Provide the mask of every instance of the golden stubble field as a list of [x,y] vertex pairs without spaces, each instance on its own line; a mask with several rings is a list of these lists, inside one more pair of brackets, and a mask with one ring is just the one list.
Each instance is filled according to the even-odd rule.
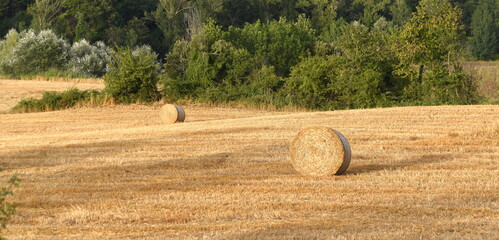
[[[0,174],[2,180],[17,172],[22,179],[21,186],[15,189],[15,196],[8,199],[18,205],[18,211],[2,234],[9,239],[499,239],[499,106],[452,106],[395,108],[323,112],[277,112],[215,107],[184,106],[187,116],[185,124],[161,125],[158,106],[131,105],[73,109],[63,111],[27,114],[0,114],[0,165],[5,171]],[[298,131],[307,126],[327,126],[335,128],[345,135],[352,147],[352,162],[345,176],[303,177],[294,172],[289,161],[289,145]]]

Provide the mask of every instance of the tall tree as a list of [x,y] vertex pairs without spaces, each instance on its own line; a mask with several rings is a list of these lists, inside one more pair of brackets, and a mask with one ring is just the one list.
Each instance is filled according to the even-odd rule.
[[422,0],[417,8],[417,11],[407,23],[402,30],[401,34],[402,46],[404,50],[401,54],[403,54],[403,58],[409,59],[415,63],[422,64],[426,64],[435,61],[447,61],[449,55],[457,54],[460,49],[460,41],[463,35],[462,34],[463,27],[460,22],[461,16],[461,11],[459,8],[452,6],[448,0]]
[[89,25],[88,24],[84,18],[85,17],[81,14],[79,14],[77,18],[77,24],[75,30],[75,35],[74,42],[76,42],[82,39],[90,39]]
[[64,12],[58,20],[57,25],[58,30],[68,38],[74,40],[76,33],[76,26],[78,23],[79,16],[83,16],[83,20],[88,24],[88,31],[86,35],[90,41],[104,40],[105,38],[106,29],[116,24],[118,16],[114,7],[114,0],[64,0]]
[[390,7],[390,12],[392,16],[392,21],[395,25],[400,26],[402,26],[411,16],[411,11],[409,6],[407,5],[406,0],[395,0],[395,2]]
[[38,31],[43,30],[49,28],[54,21],[62,11],[63,7],[63,0],[37,0],[32,4],[28,8],[28,13],[31,14],[34,18],[32,22],[32,28]]
[[315,27],[322,32],[329,28],[337,16],[337,11],[339,4],[339,0],[310,0],[312,6],[311,15],[312,22]]
[[6,0],[2,0],[1,2],[0,0],[0,19],[1,19],[7,16],[8,10],[9,10],[9,6],[10,2]]
[[10,29],[14,28],[21,31],[26,29],[30,25],[31,21],[31,16],[25,12],[29,5],[36,0],[0,0],[0,36],[4,36]]
[[492,59],[497,52],[498,48],[498,27],[495,22],[497,17],[495,10],[497,6],[494,0],[481,0],[478,6],[473,13],[472,17],[471,26],[471,30],[472,36],[470,41],[472,53],[476,56],[475,57],[481,60],[485,60]]
[[381,13],[383,12],[390,2],[390,0],[354,0],[356,1],[364,7],[363,14],[360,20],[361,20],[362,24],[369,27],[372,27],[375,22],[382,16]]
[[474,99],[474,85],[469,76],[464,74],[457,60],[462,49],[463,27],[461,23],[461,10],[453,5],[447,0],[422,0],[415,13],[412,17],[403,27],[400,34],[399,44],[401,44],[398,54],[404,66],[400,72],[409,78],[411,83],[406,90],[406,95],[409,100],[426,104],[471,103]]
[[189,0],[159,0],[156,10],[147,14],[148,18],[156,22],[156,24],[162,31],[169,49],[171,49],[176,41],[180,39],[185,35],[187,26],[185,17],[188,11],[192,6]]

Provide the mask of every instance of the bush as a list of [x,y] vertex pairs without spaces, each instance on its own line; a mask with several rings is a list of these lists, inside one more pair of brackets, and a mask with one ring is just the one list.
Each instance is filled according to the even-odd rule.
[[119,49],[111,54],[108,64],[108,70],[104,77],[105,87],[105,91],[111,95],[116,102],[124,103],[141,102],[151,102],[159,99],[159,93],[157,87],[160,66],[157,60],[157,54],[148,46],[141,46],[132,51],[129,47]]
[[284,87],[281,91],[281,95],[285,96],[286,102],[287,105],[298,106],[303,106],[308,108],[321,109],[332,109],[336,108],[340,105],[338,97],[341,94],[332,90],[331,86],[337,82],[336,78],[338,71],[339,65],[343,65],[344,59],[330,56],[315,56],[304,59],[297,65],[292,70],[290,78],[286,78],[286,83]]
[[265,24],[259,22],[248,24],[243,28],[230,28],[226,31],[212,22],[205,24],[203,29],[189,41],[178,41],[171,52],[166,56],[165,73],[160,79],[163,86],[163,93],[168,100],[176,100],[180,98],[187,98],[213,102],[250,101],[260,104],[273,102],[273,95],[282,85],[282,78],[288,76],[291,67],[295,65],[313,49],[315,36],[309,20],[300,17],[295,23],[282,19]]
[[87,90],[81,91],[75,88],[74,88],[64,92],[58,92],[52,91],[44,93],[42,99],[35,99],[31,98],[22,100],[12,109],[15,112],[37,112],[58,110],[70,108],[80,103],[80,104],[89,102],[102,100],[104,96],[100,91],[96,90]]
[[273,65],[277,74],[282,77],[287,77],[290,71],[290,68],[298,63],[300,59],[310,53],[316,40],[314,31],[309,20],[300,16],[296,22],[289,21],[284,18],[279,19],[279,21],[272,21],[267,24],[263,24],[258,21],[252,24],[248,24],[242,28],[229,28],[229,39],[236,47],[245,49],[253,55],[265,60],[264,64]]
[[[10,219],[12,215],[16,212],[16,206],[12,203],[6,201],[6,197],[9,196],[13,195],[13,188],[19,185],[20,179],[16,176],[18,175],[13,175],[7,182],[7,186],[1,188],[0,191],[0,228],[6,228],[6,224]],[[4,239],[4,238],[0,236],[0,239]]]
[[336,53],[325,56],[316,56],[305,58],[298,64],[292,68],[291,75],[286,81],[285,87],[280,93],[285,96],[287,104],[317,109],[337,109],[360,108],[394,105],[400,100],[403,88],[406,84],[405,80],[395,75],[394,70],[397,64],[393,51],[389,47],[390,38],[386,32],[375,30],[371,31],[358,23],[342,26],[341,31],[334,43]]
[[448,67],[450,66],[436,64],[428,67],[423,76],[424,81],[420,82],[416,81],[412,81],[410,85],[405,90],[405,96],[412,104],[421,105],[432,105],[455,104],[475,104],[479,102],[480,98],[477,92],[476,83],[470,74],[465,73],[459,65]]
[[[65,66],[68,59],[69,45],[66,41],[59,37],[50,30],[44,30],[37,34],[32,30],[20,32],[19,38],[15,45],[6,51],[2,62],[1,60],[2,72],[7,75],[18,77],[23,75],[37,73],[45,71],[51,68],[64,69]],[[9,38],[14,38],[15,34],[13,33],[9,33],[6,38],[8,43]]]
[[276,94],[283,84],[283,79],[276,74],[274,66],[263,66],[259,69],[255,69],[248,77],[247,85],[241,87],[243,92],[242,99],[244,101],[250,102],[259,105],[279,105],[278,98]]
[[68,69],[75,74],[80,75],[87,77],[91,77],[95,78],[102,77],[106,72],[107,59],[109,58],[110,49],[102,42],[96,42],[95,45],[91,45],[89,42],[84,39],[74,43],[73,44],[70,50],[70,60],[68,64]]

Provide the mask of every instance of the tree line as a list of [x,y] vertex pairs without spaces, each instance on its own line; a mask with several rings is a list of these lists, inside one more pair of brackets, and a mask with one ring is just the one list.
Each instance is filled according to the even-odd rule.
[[[242,27],[248,23],[260,22],[265,24],[283,18],[295,22],[301,15],[311,20],[312,26],[321,37],[335,35],[335,26],[338,21],[352,22],[357,21],[371,29],[377,21],[384,19],[395,27],[404,25],[416,10],[420,0],[238,0],[145,0],[139,1],[121,0],[2,0],[0,3],[0,36],[4,36],[12,28],[21,31],[31,28],[36,31],[51,29],[63,37],[73,42],[85,39],[91,42],[101,41],[109,45],[130,46],[147,44],[162,56],[173,48],[176,41],[180,39],[187,39],[207,21],[213,21],[224,29],[231,27]],[[476,59],[494,59],[498,53],[497,44],[499,19],[498,0],[452,0],[451,3],[462,11],[462,20],[467,47]]]
[[[476,0],[460,1],[438,0],[293,0],[289,1],[279,0],[158,0],[135,1],[97,0],[30,0],[12,1],[8,0],[0,3],[0,31],[5,37],[0,43],[0,72],[5,75],[18,75],[45,71],[55,68],[79,75],[105,78],[107,92],[122,102],[151,101],[162,97],[171,101],[183,99],[217,102],[235,101],[278,106],[301,106],[320,109],[334,109],[419,104],[464,104],[478,101],[474,80],[461,69],[460,62],[464,59],[495,59],[498,53],[497,41],[499,21],[498,0]],[[43,43],[53,53],[36,52],[35,45]],[[39,58],[56,54],[57,65]]]

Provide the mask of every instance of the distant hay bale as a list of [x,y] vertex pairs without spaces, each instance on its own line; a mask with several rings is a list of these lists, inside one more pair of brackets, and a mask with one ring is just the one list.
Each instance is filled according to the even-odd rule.
[[185,112],[181,106],[171,104],[167,104],[163,106],[162,105],[160,112],[160,116],[163,122],[165,123],[169,123],[184,122],[185,118]]
[[327,127],[310,127],[301,130],[297,135],[292,142],[290,154],[292,164],[295,170],[303,175],[316,176],[340,175],[345,173],[350,163],[351,155],[351,150],[349,144],[344,136],[339,132]]

